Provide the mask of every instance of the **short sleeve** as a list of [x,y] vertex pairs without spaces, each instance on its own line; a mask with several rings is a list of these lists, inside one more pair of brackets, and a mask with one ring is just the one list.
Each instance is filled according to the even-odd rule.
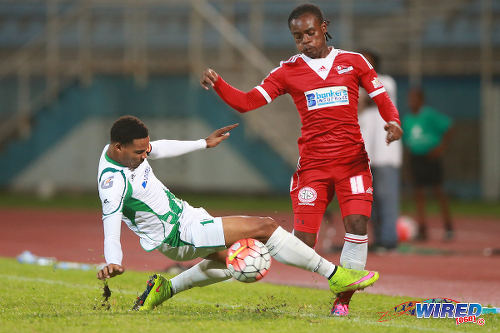
[[287,93],[286,89],[284,71],[283,65],[283,61],[278,68],[273,69],[263,81],[260,85],[256,86],[256,88],[264,97],[268,104],[277,97]]
[[99,195],[101,200],[103,216],[106,216],[117,213],[121,213],[123,202],[126,192],[126,181],[125,176],[122,171],[114,169],[109,168],[104,170],[101,174],[99,178]]

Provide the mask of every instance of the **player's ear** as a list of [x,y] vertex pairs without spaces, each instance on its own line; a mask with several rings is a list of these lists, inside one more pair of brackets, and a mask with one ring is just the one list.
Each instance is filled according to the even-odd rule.
[[320,26],[322,33],[325,34],[329,31],[327,31],[328,29],[327,30],[328,26],[328,22],[327,21],[323,21]]
[[327,27],[324,21],[321,25],[321,30],[323,34],[326,34],[327,32]]
[[332,37],[329,33],[328,30],[328,26],[330,22],[328,20],[324,20],[320,26],[322,32],[325,37],[326,41],[327,41],[333,38]]

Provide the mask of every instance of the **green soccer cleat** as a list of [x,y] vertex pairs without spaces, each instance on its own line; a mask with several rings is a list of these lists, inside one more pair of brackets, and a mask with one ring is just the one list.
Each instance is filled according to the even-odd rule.
[[379,276],[379,272],[364,271],[366,270],[361,271],[352,269],[344,268],[340,266],[337,266],[337,270],[335,274],[329,279],[329,283],[330,289],[334,294],[340,294],[338,293],[354,290],[360,290],[372,285],[378,280]]
[[172,286],[171,281],[158,274],[153,274],[155,275],[151,276],[147,283],[146,289],[141,296],[137,297],[137,299],[132,309],[132,310],[145,311],[149,311],[155,308],[168,299],[172,297]]

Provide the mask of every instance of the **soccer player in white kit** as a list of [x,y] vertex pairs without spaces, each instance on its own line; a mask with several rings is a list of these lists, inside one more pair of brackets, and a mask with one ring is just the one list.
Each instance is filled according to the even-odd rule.
[[237,124],[227,126],[215,131],[205,139],[194,141],[160,140],[150,142],[147,127],[137,117],[125,116],[116,120],[111,129],[111,143],[104,147],[99,163],[98,180],[99,195],[102,203],[104,234],[104,253],[107,264],[96,275],[103,280],[123,273],[120,233],[121,221],[125,222],[130,229],[139,236],[141,245],[147,251],[158,250],[166,256],[177,261],[189,260],[201,257],[206,259],[169,280],[156,273],[148,282],[146,290],[137,300],[134,309],[151,310],[175,294],[196,286],[203,286],[229,279],[231,275],[225,264],[227,248],[242,238],[254,238],[264,243],[273,257],[280,262],[318,273],[328,279],[331,291],[335,294],[350,290],[364,289],[378,280],[378,273],[348,269],[337,266],[323,258],[299,239],[283,229],[270,217],[229,216],[225,217],[213,217],[202,208],[193,208],[186,202],[177,198],[156,177],[147,159],[156,159],[176,156],[197,150],[214,147],[229,137],[229,133]]

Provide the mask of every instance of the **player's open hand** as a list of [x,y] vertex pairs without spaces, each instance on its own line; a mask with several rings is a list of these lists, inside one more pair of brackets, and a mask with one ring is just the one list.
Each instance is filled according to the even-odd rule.
[[212,133],[205,139],[207,143],[207,148],[211,148],[216,146],[223,141],[227,139],[230,135],[230,131],[236,127],[239,126],[239,123],[234,123],[236,124],[229,125],[216,130]]
[[123,266],[116,264],[108,264],[100,270],[98,271],[97,276],[98,279],[103,280],[122,274],[125,270],[124,270]]
[[207,68],[202,74],[200,81],[201,86],[206,90],[208,90],[213,87],[219,76],[213,69]]
[[384,128],[387,132],[386,139],[386,143],[389,144],[394,141],[399,140],[402,136],[403,132],[400,126],[397,122],[393,121],[389,121],[384,127]]

